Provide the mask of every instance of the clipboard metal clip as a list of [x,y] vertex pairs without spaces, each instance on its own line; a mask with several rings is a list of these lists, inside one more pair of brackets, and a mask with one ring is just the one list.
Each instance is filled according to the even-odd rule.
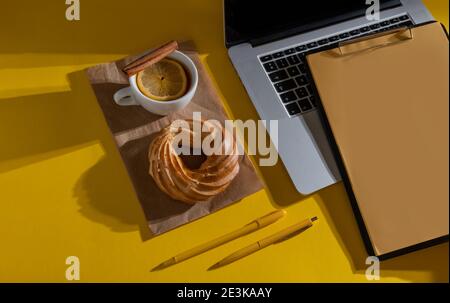
[[408,40],[412,40],[414,36],[412,29],[408,27],[402,27],[400,28],[391,30],[381,33],[376,34],[347,41],[339,43],[338,49],[341,56],[352,54],[369,50],[373,50],[379,48],[396,44],[401,43]]

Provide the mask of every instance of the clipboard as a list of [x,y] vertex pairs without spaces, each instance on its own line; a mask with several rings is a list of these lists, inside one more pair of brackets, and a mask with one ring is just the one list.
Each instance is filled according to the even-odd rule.
[[411,28],[403,28],[359,39],[316,53],[307,55],[307,63],[317,94],[324,124],[328,132],[359,227],[369,255],[377,256],[381,259],[386,259],[449,240],[449,50],[448,37],[442,25],[434,22]]

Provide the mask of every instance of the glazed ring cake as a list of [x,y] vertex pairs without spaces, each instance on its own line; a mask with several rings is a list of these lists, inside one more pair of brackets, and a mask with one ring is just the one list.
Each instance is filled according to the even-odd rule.
[[[178,125],[173,124],[161,130],[157,137],[150,144],[148,156],[150,164],[149,169],[149,173],[152,177],[159,188],[173,199],[189,204],[206,201],[215,196],[225,191],[230,184],[239,172],[239,156],[237,150],[237,144],[234,136],[218,123],[206,121],[195,121],[201,124],[203,131],[195,134],[193,125],[194,121],[189,120],[185,123]],[[194,138],[197,136],[201,136],[201,143],[206,137],[215,138],[219,135],[220,145],[215,147],[215,152],[211,153],[201,165],[196,169],[189,169],[177,154],[174,142],[174,137],[181,134],[189,137],[191,142],[196,142]]]

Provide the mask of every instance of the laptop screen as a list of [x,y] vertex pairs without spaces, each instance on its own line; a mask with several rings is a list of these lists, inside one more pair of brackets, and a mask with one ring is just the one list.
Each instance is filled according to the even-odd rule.
[[[366,4],[366,0],[341,0],[337,1],[323,0],[300,1],[290,0],[263,1],[251,0],[225,0],[225,7],[226,41],[228,47],[240,43],[269,36],[278,34],[279,38],[291,35],[296,34],[353,18],[363,16],[370,5]],[[400,0],[380,0],[381,9],[401,5]]]

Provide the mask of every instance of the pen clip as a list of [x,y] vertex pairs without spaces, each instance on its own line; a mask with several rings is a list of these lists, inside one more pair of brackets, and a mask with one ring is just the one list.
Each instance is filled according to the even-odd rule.
[[255,220],[248,224],[251,224],[256,223],[258,226],[258,228],[261,228],[269,225],[275,222],[284,216],[286,212],[283,210],[277,210]]
[[292,238],[302,233],[311,227],[313,222],[317,221],[319,219],[316,217],[314,217],[308,220],[310,220],[310,225],[304,226],[304,227],[289,234],[275,242],[273,243],[276,244],[283,242]]

